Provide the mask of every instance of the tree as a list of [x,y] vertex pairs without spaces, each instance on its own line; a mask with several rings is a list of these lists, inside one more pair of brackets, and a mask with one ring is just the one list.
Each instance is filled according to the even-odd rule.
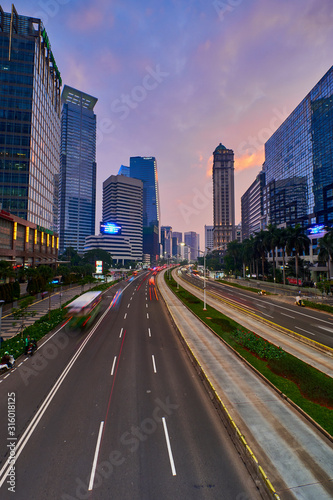
[[93,249],[86,252],[85,253],[83,258],[83,262],[92,264],[95,268],[95,262],[98,261],[103,261],[103,272],[105,272],[111,267],[112,263],[112,258],[109,252],[106,251],[102,249]]
[[304,251],[308,251],[310,244],[310,239],[306,235],[303,228],[298,224],[294,227],[289,227],[288,232],[286,248],[290,256],[293,251],[295,255],[296,273],[296,282],[298,285],[299,263],[299,257]]
[[265,235],[265,231],[263,230],[258,231],[260,232],[255,233],[255,252],[259,254],[261,256],[262,266],[262,274],[264,280],[265,272],[265,262],[266,252]]
[[5,280],[8,278],[10,278],[15,277],[15,273],[10,262],[4,260],[0,260],[0,278],[4,280]]
[[[33,302],[34,301],[33,297],[27,297],[21,301],[19,308],[13,308],[12,313],[14,319],[21,320],[20,332],[19,332],[22,336],[25,325],[25,321],[27,317],[32,317],[36,315],[37,311],[32,310],[28,310],[28,309]],[[16,326],[16,322],[14,322],[12,326]]]
[[274,282],[276,279],[276,275],[275,271],[276,269],[275,252],[276,248],[279,243],[279,234],[278,229],[275,225],[269,224],[268,224],[266,232],[265,230],[264,239],[264,245],[268,251],[272,251],[273,261],[273,274]]
[[330,279],[330,277],[331,261],[333,261],[333,231],[331,228],[323,237],[319,239],[319,250],[318,259],[327,262],[327,279]]

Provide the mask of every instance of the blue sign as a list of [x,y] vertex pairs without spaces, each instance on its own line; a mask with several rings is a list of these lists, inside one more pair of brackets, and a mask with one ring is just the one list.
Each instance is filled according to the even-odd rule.
[[101,222],[100,225],[100,232],[103,234],[120,235],[121,233],[121,226],[117,225],[117,224],[110,222],[105,223]]
[[309,228],[308,230],[308,234],[313,235],[313,234],[317,234],[322,233],[325,227],[324,225],[316,225],[314,226]]

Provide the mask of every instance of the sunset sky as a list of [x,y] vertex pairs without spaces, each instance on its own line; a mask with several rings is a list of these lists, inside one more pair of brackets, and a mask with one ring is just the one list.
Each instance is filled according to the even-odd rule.
[[[98,136],[97,155],[97,221],[101,220],[102,184],[109,175],[117,173],[121,164],[129,165],[129,156],[155,156],[157,160],[162,225],[171,225],[175,231],[195,231],[200,233],[200,246],[204,249],[204,225],[213,223],[211,167],[213,151],[220,142],[235,152],[235,175],[236,223],[240,222],[240,199],[261,168],[264,157],[263,144],[332,65],[333,29],[333,15],[332,0],[229,0],[222,1],[185,0],[17,0],[13,2],[19,14],[43,19],[63,82],[99,98],[96,107]],[[10,12],[12,2],[1,1],[3,11]]]

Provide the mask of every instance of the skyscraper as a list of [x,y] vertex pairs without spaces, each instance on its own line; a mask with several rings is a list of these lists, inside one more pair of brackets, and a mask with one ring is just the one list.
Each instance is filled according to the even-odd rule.
[[242,238],[246,239],[255,233],[258,232],[265,227],[263,213],[263,192],[265,184],[265,174],[262,170],[256,177],[255,181],[254,181],[241,198],[241,209],[242,231]]
[[234,189],[234,154],[233,150],[227,149],[221,142],[215,150],[213,154],[214,158],[213,167],[213,214],[214,236],[214,248],[218,248],[223,251],[227,249],[227,244],[231,241],[235,239],[235,212]]
[[161,226],[161,239],[162,257],[167,258],[171,257],[172,251],[172,227],[170,226]]
[[142,157],[138,156],[130,158],[130,177],[140,179],[143,183],[143,253],[150,255],[152,263],[155,263],[159,255],[159,230],[160,212],[159,195],[156,157]]
[[93,110],[98,99],[81,91],[65,85],[62,94],[61,141],[61,167],[59,189],[59,197],[60,215],[59,226],[60,248],[61,254],[67,247],[72,247],[77,250],[79,254],[83,253],[86,237],[95,234],[96,188],[96,116]]
[[185,232],[184,235],[184,241],[186,246],[190,249],[190,253],[189,260],[193,261],[197,260],[198,256],[199,256],[200,240],[200,235],[195,232],[191,231],[189,232]]
[[57,231],[58,213],[58,195],[60,136],[60,90],[62,82],[46,31],[40,19],[18,15],[13,5],[11,14],[0,11],[0,62],[1,66],[0,77],[0,93],[1,97],[0,116],[0,203],[2,208],[17,216],[48,230]]
[[90,236],[86,238],[85,250],[89,250],[95,248],[99,248],[108,251],[114,260],[124,262],[126,260],[134,260],[141,261],[143,248],[142,241],[143,237],[142,224],[142,209],[143,203],[142,199],[143,185],[141,180],[128,177],[124,175],[112,175],[103,182],[103,205],[102,212],[103,220],[101,224],[101,234],[96,236]]
[[276,225],[282,224],[293,225],[299,223],[305,227],[314,224],[333,226],[333,65],[268,140],[265,144],[265,160],[264,169],[266,177],[266,186],[264,196],[264,209],[267,222]]
[[210,250],[212,250],[214,247],[214,240],[213,236],[214,234],[213,229],[214,231],[214,226],[209,225],[205,225],[204,227],[205,231],[205,251]]

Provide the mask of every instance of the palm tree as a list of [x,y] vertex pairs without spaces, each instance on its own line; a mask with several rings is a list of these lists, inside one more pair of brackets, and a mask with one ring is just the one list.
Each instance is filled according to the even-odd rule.
[[238,265],[237,265],[240,260],[242,256],[242,245],[236,240],[229,242],[227,246],[227,254],[233,259],[234,265],[234,269],[236,276],[237,274],[237,269]]
[[275,283],[276,273],[276,264],[275,260],[276,248],[279,243],[279,235],[277,226],[270,224],[268,224],[267,229],[267,231],[265,231],[264,239],[264,243],[268,251],[272,251],[273,259],[273,273],[274,281]]
[[286,258],[286,247],[288,238],[289,230],[290,225],[289,227],[283,228],[278,228],[277,231],[277,248],[281,248],[282,252],[283,260],[283,283],[285,286],[286,280],[286,275],[285,271],[286,263],[285,256]]
[[258,231],[260,232],[255,233],[255,252],[261,256],[262,264],[262,276],[264,280],[264,270],[266,251],[265,236],[266,232],[263,230]]
[[330,279],[331,260],[332,262],[333,260],[333,230],[330,228],[328,232],[319,240],[319,249],[318,260],[322,260],[327,262],[327,278]]
[[296,282],[298,285],[298,278],[299,258],[300,254],[309,249],[310,243],[310,239],[306,235],[303,228],[298,224],[294,227],[288,227],[287,246],[286,244],[287,253],[290,255],[293,250],[295,254],[296,274]]

